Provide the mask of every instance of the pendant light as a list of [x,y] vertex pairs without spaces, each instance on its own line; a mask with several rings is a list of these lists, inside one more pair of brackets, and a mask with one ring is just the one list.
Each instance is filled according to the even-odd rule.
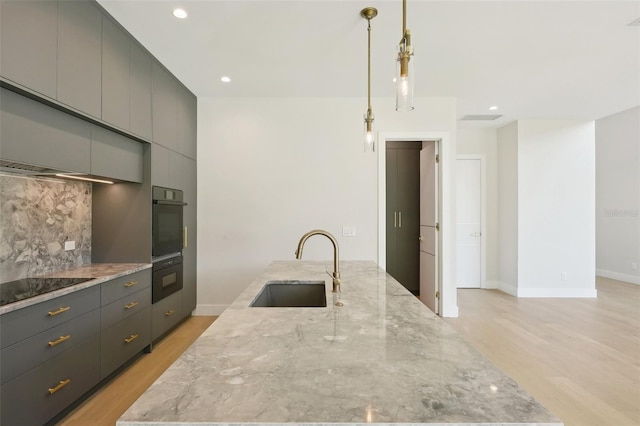
[[412,58],[413,54],[413,49],[411,43],[411,37],[410,30],[406,28],[406,0],[403,0],[402,33],[402,37],[399,43],[396,68],[396,111],[410,111],[414,109],[413,100],[413,79],[414,75]]
[[368,68],[367,85],[368,107],[364,117],[364,148],[365,152],[375,152],[374,117],[371,105],[371,27],[370,23],[373,18],[377,16],[377,9],[372,7],[368,7],[361,10],[361,16],[367,20],[368,44]]

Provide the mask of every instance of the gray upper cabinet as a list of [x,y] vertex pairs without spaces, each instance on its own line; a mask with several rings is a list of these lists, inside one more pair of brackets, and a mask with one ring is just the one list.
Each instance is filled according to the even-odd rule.
[[102,13],[92,2],[69,0],[58,2],[58,50],[57,73],[57,99],[64,104],[97,118],[101,119],[101,101]]
[[178,151],[178,89],[179,85],[176,79],[157,61],[153,61],[152,70],[152,98],[153,130],[153,141],[175,151]]
[[0,89],[0,139],[2,143],[0,147],[0,158],[29,164],[68,171],[90,173],[90,147],[91,125],[70,115],[5,89]]
[[91,132],[91,174],[99,176],[132,182],[142,183],[144,178],[143,169],[143,144],[131,139],[98,126],[93,126]]
[[165,148],[157,144],[151,144],[151,181],[152,185],[161,186],[176,189],[181,189],[182,179],[182,160],[183,156],[178,153]]
[[153,136],[152,131],[151,88],[152,58],[146,51],[135,42],[131,40],[130,47],[130,131],[139,136],[151,141]]
[[197,124],[197,98],[187,89],[180,85],[179,87],[178,110],[179,152],[188,157],[194,159],[196,158]]
[[14,82],[31,89],[41,94],[52,98],[56,97],[57,36],[57,12],[58,6],[56,1],[0,1],[0,75]]
[[102,120],[124,130],[130,130],[130,54],[129,47],[130,43],[128,35],[106,16],[102,16]]

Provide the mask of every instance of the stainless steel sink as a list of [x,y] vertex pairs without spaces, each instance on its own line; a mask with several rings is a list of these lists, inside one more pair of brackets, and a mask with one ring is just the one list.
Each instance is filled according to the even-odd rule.
[[249,306],[252,307],[326,307],[325,285],[324,281],[298,281],[291,280],[287,281],[268,281]]

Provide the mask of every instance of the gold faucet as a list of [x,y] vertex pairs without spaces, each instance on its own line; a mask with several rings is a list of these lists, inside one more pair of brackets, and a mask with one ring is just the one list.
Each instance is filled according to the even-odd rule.
[[333,292],[338,294],[341,290],[340,288],[341,280],[340,282],[339,263],[339,251],[338,244],[334,236],[328,232],[323,230],[312,230],[303,235],[300,240],[296,252],[296,259],[301,259],[302,255],[303,249],[304,244],[308,238],[314,235],[323,235],[329,238],[333,245],[334,251],[334,271],[332,276],[333,278]]

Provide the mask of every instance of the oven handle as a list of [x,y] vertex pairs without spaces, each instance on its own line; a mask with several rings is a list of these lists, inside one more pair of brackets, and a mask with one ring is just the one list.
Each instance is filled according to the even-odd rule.
[[182,202],[173,201],[157,200],[153,200],[153,204],[166,205],[182,206],[186,206],[189,204]]

